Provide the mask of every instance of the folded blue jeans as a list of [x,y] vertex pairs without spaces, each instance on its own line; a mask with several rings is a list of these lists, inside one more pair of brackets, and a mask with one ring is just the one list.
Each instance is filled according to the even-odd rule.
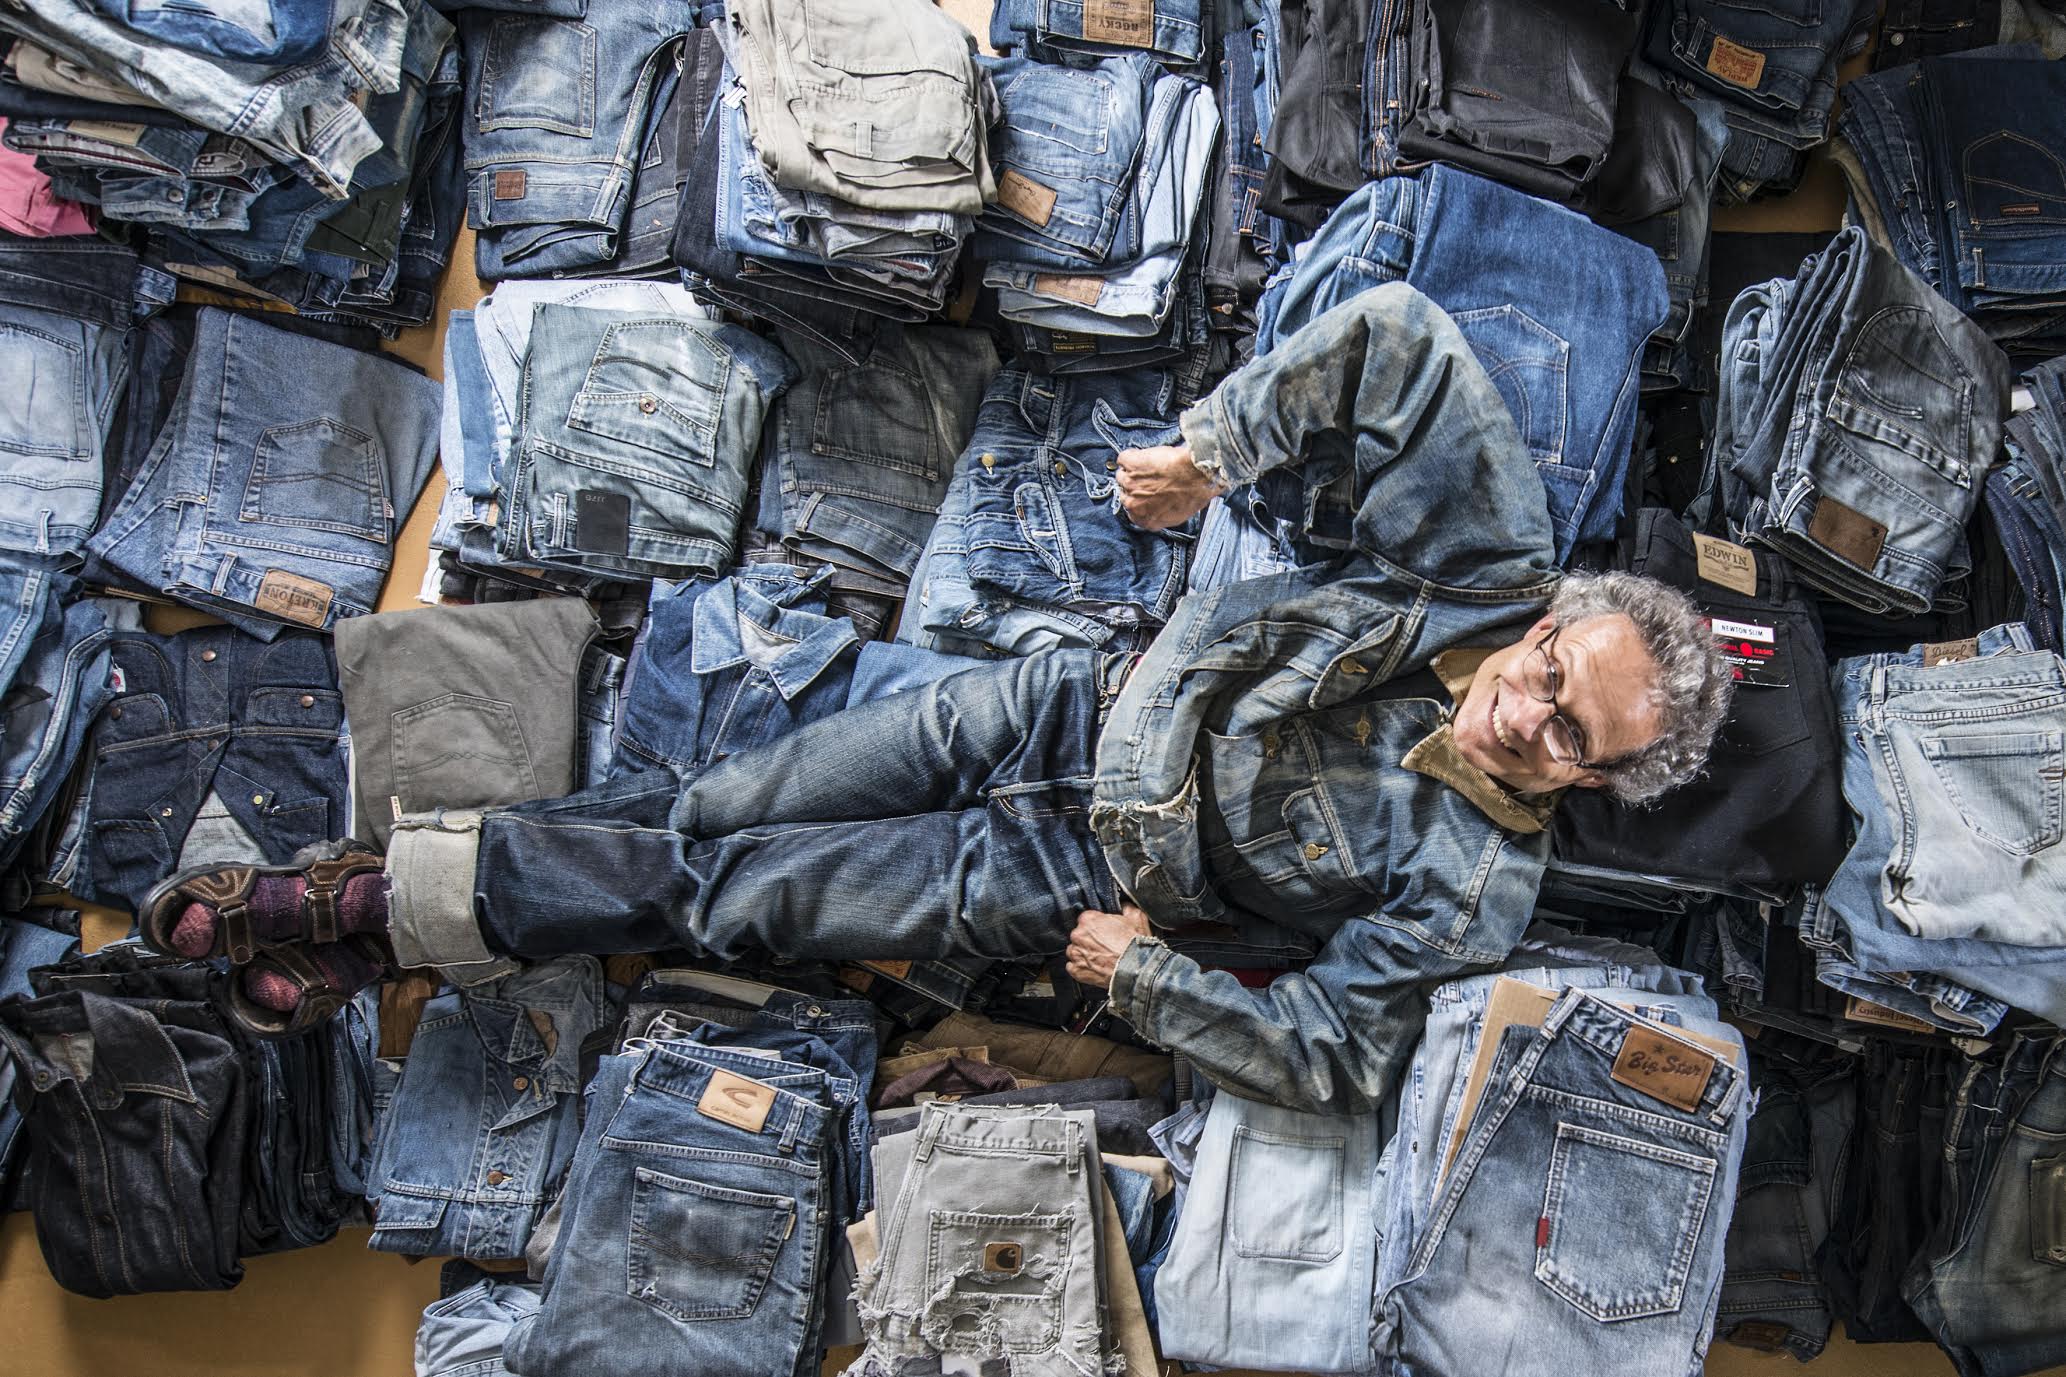
[[1132,6],[1103,4],[1096,0],[1000,0],[991,11],[989,39],[1000,52],[1022,48],[1037,61],[1066,66],[1085,66],[1089,59],[1145,51],[1174,67],[1200,62],[1208,17],[1201,13],[1200,0],[1149,0],[1149,4]]

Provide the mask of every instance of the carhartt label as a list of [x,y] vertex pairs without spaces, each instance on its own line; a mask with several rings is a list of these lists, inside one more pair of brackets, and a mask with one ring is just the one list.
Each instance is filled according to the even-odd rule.
[[887,961],[863,961],[863,965],[892,978],[901,980],[909,977],[913,963],[908,960],[891,960]]
[[705,1116],[751,1132],[760,1131],[774,1102],[775,1090],[751,1079],[716,1069],[697,1106],[699,1112]]
[[1697,1109],[1712,1074],[1716,1059],[1708,1053],[1648,1027],[1631,1027],[1611,1071],[1612,1079],[1664,1103],[1689,1112]]
[[2019,203],[2011,205],[2005,205],[2000,208],[2000,214],[2007,216],[2033,216],[2041,213],[2043,207],[2036,203]]
[[493,197],[497,200],[511,200],[520,199],[525,196],[527,187],[527,173],[521,169],[497,171],[493,181]]
[[1042,226],[1047,225],[1056,203],[1057,192],[1024,176],[1016,171],[1007,169],[999,179],[999,204],[1030,222]]
[[70,122],[68,129],[72,134],[82,138],[134,147],[139,144],[147,126],[138,123],[86,120]]
[[1825,495],[1817,499],[1816,508],[1809,525],[1808,535],[1815,543],[1864,570],[1874,570],[1887,535],[1887,526]]
[[1727,82],[1747,88],[1755,88],[1760,81],[1766,62],[1765,55],[1717,35],[1714,40],[1706,66],[1709,72]]
[[261,581],[254,599],[254,607],[260,612],[319,628],[325,624],[332,604],[333,590],[323,583],[282,570],[275,569],[268,572]]
[[1960,640],[1935,643],[1925,643],[1922,648],[1923,664],[1928,667],[1951,661],[1978,659],[1979,649],[1977,638],[1965,638]]
[[1085,0],[1083,11],[1083,38],[1089,41],[1139,47],[1152,44],[1154,11],[1153,0]]
[[1718,538],[1704,535],[1694,535],[1698,576],[1702,579],[1751,597],[1757,594],[1757,573],[1754,555],[1746,548]]
[[1937,1030],[1926,1022],[1874,1002],[1852,996],[1847,998],[1844,1016],[1847,1020],[1878,1026],[1933,1035]]
[[[1023,1264],[1023,1251],[1020,1245],[1014,1242],[999,1242],[985,1244],[983,1255],[983,1267],[986,1272],[1013,1274],[1019,1272]],[[941,1099],[960,1098],[941,1095]]]
[[1043,273],[1033,276],[1033,289],[1037,294],[1056,296],[1075,301],[1087,306],[1095,305],[1101,297],[1105,283],[1103,279],[1095,277],[1048,274]]

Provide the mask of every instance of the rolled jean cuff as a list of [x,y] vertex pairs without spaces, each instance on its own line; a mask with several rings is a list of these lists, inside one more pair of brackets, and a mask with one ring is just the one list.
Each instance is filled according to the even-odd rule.
[[390,937],[398,963],[405,967],[433,966],[454,985],[467,986],[502,977],[519,969],[519,963],[488,952],[474,916],[473,899],[482,814],[476,810],[440,810],[434,813],[405,816],[394,825],[387,853],[387,873],[390,884]]

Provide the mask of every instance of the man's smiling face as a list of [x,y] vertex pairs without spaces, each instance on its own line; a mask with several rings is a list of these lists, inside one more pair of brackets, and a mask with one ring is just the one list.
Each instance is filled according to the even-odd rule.
[[[1479,667],[1452,726],[1457,748],[1471,764],[1520,792],[1540,792],[1567,786],[1596,787],[1605,781],[1594,766],[1619,759],[1649,746],[1657,737],[1661,718],[1652,697],[1658,671],[1631,618],[1618,614],[1588,618],[1562,630],[1547,614],[1516,642],[1488,656]],[[1573,760],[1551,719],[1558,714],[1573,728],[1583,756]],[[1554,684],[1555,704],[1543,700],[1541,694]]]

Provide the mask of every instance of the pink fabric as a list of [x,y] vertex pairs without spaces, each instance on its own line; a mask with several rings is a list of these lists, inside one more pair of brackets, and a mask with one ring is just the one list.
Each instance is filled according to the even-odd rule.
[[[43,237],[93,233],[94,223],[83,206],[55,196],[48,178],[34,167],[34,157],[0,145],[0,227],[16,234]],[[4,131],[6,120],[0,117],[0,131]]]

